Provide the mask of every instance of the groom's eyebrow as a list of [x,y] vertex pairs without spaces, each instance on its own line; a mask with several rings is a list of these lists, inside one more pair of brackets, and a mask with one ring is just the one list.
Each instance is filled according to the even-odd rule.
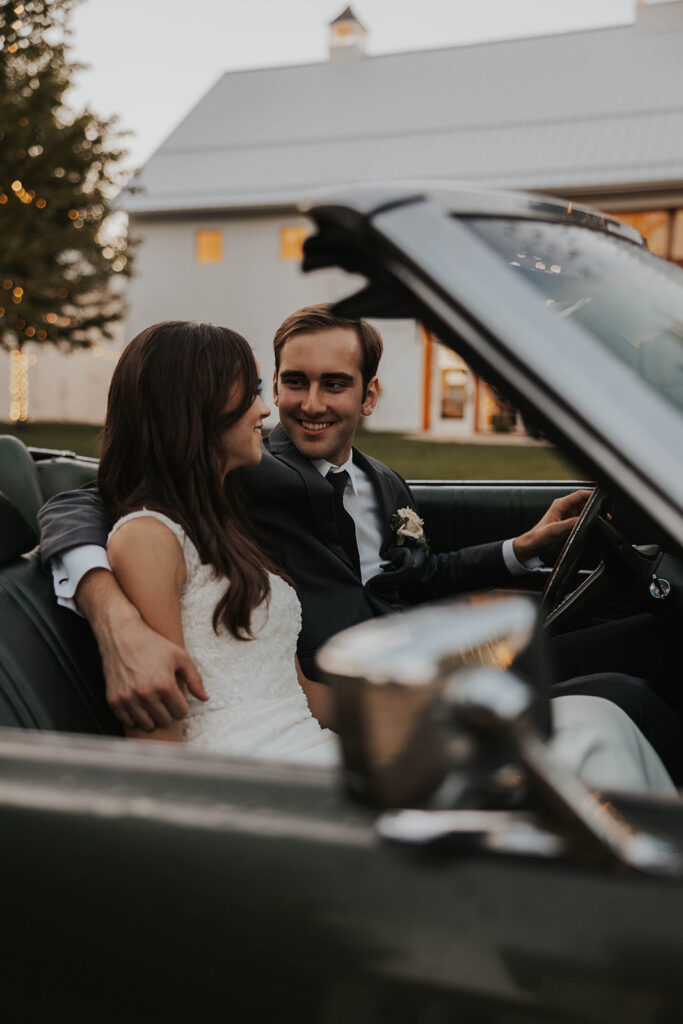
[[321,380],[332,380],[336,382],[340,382],[347,383],[351,385],[355,382],[354,376],[340,371],[340,372],[325,373],[321,374]]
[[[336,372],[324,373],[320,375],[320,381],[331,381],[340,382],[351,385],[355,384],[355,377],[342,371]],[[286,370],[281,372],[280,377],[284,382],[305,381],[309,379],[307,372],[296,370]]]

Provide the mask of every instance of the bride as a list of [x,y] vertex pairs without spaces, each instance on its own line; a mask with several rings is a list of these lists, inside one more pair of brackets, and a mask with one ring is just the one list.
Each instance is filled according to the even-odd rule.
[[124,592],[152,628],[170,640],[184,646],[202,676],[209,699],[205,703],[190,697],[187,719],[151,733],[129,727],[125,732],[131,737],[183,741],[191,746],[227,754],[318,764],[337,762],[337,740],[325,725],[330,716],[328,688],[302,676],[295,653],[302,615],[296,592],[248,520],[240,494],[238,467],[260,463],[263,421],[268,415],[253,353],[244,338],[225,327],[185,322],[164,322],[148,328],[131,341],[118,362],[110,388],[97,486],[112,524],[107,549],[111,566]]

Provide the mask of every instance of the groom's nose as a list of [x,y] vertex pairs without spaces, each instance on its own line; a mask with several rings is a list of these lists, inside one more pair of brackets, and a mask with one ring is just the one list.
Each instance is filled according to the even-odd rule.
[[326,406],[323,393],[316,383],[310,384],[302,401],[301,406],[302,410],[310,414],[314,414],[325,410]]

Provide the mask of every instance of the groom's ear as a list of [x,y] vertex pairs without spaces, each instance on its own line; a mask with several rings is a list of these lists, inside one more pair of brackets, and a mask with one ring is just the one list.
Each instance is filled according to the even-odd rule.
[[273,375],[273,400],[275,405],[277,406],[279,400],[278,396],[277,375],[277,368]]

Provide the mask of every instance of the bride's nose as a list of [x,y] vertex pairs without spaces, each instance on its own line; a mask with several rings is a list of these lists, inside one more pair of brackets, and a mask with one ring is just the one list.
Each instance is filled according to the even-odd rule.
[[266,404],[260,394],[257,398],[257,410],[260,417],[264,419],[270,416],[271,412],[270,408]]

